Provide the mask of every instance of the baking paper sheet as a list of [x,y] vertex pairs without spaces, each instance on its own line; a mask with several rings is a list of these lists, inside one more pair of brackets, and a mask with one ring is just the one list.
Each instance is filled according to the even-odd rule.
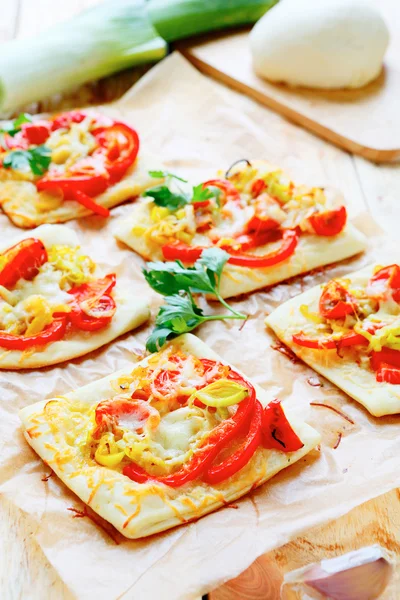
[[[377,419],[299,362],[293,363],[270,345],[277,342],[265,329],[264,316],[279,304],[316,283],[367,264],[367,255],[249,296],[232,303],[237,309],[251,315],[241,331],[242,322],[207,323],[196,333],[223,357],[298,410],[303,418],[322,432],[323,440],[320,450],[315,451],[242,500],[196,522],[141,541],[127,541],[106,525],[107,533],[88,518],[76,518],[71,509],[82,510],[82,503],[54,476],[42,481],[49,470],[24,441],[17,412],[25,405],[63,393],[135,362],[142,351],[150,329],[145,327],[88,356],[57,367],[28,372],[2,372],[0,376],[0,491],[32,518],[40,546],[65,583],[80,600],[113,600],[121,597],[142,600],[195,598],[242,572],[257,556],[281,545],[311,527],[336,518],[360,503],[400,485],[398,458],[400,454],[399,418],[393,417]],[[294,178],[312,184],[335,184],[338,178],[350,205],[361,193],[352,176],[351,157],[250,102],[245,109],[227,101],[226,94],[194,70],[180,55],[174,54],[153,69],[112,109],[138,128],[143,148],[161,154],[168,169],[201,181],[214,175],[216,169],[245,156],[266,158],[289,170]],[[137,281],[138,293],[150,296],[154,310],[161,300],[147,288],[140,271],[142,259],[116,242],[110,233],[117,217],[130,211],[129,204],[112,211],[112,218],[106,223],[95,217],[68,224],[80,234],[83,246],[103,265]],[[354,425],[327,409],[310,407],[309,402],[326,402],[340,408],[354,421]],[[369,227],[370,238],[378,248],[383,244],[365,215],[361,220],[362,228]],[[0,222],[3,237],[11,237],[16,231],[3,215]],[[343,438],[337,449],[333,449],[341,432]]]

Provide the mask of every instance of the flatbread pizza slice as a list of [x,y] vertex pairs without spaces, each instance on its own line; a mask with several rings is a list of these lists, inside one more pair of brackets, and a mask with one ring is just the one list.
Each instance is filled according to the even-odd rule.
[[0,144],[0,206],[13,223],[19,227],[30,228],[46,223],[60,223],[90,215],[96,214],[105,218],[109,216],[109,209],[138,196],[149,186],[154,185],[154,179],[149,174],[149,170],[160,168],[160,160],[139,150],[139,138],[137,132],[126,123],[116,121],[105,115],[88,109],[63,113],[47,119],[35,119],[23,114],[13,122],[3,123],[3,133]]
[[400,413],[400,268],[398,264],[384,265],[371,265],[359,271],[316,287],[290,300],[276,309],[266,320],[267,325],[273,329],[277,336],[311,367],[324,376],[361,404],[375,417]]
[[149,316],[148,303],[143,299],[135,299],[135,287],[125,280],[121,280],[113,273],[104,273],[89,256],[81,250],[77,234],[65,225],[44,225],[31,232],[19,236],[0,248],[0,369],[18,369],[43,367],[69,360],[93,351],[145,322]]
[[324,189],[296,185],[280,170],[261,160],[241,161],[227,172],[224,179],[214,179],[189,189],[180,179],[170,175],[163,184],[144,192],[145,199],[134,206],[130,215],[116,224],[115,236],[148,260],[178,260],[192,265],[205,247],[216,246],[225,250],[231,255],[222,275],[220,290],[224,298],[235,296],[271,285],[321,266],[348,258],[364,250],[366,246],[366,238],[348,221],[345,205],[338,205]]
[[320,442],[320,436],[314,429],[283,409],[281,404],[235,369],[224,362],[206,345],[193,335],[187,334],[170,342],[162,351],[150,355],[136,365],[81,388],[65,396],[43,401],[23,409],[20,413],[26,440],[67,486],[95,511],[111,523],[127,538],[141,538],[199,518],[242,496],[306,454]]

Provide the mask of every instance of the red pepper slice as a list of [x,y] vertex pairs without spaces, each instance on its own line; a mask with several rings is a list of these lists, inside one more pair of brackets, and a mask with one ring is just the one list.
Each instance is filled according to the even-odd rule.
[[256,213],[249,221],[246,228],[248,233],[252,234],[253,233],[260,234],[258,233],[267,232],[276,229],[280,227],[280,223],[274,219],[260,212]]
[[63,338],[65,334],[68,321],[67,315],[59,315],[44,330],[34,335],[25,337],[8,334],[4,332],[0,332],[0,347],[10,350],[14,350],[23,351],[33,347],[46,345],[51,342],[57,341]]
[[[400,267],[396,263],[383,268],[373,275],[368,284],[368,293],[371,298],[384,299],[387,290],[391,290],[393,299],[400,304]],[[386,290],[382,289],[386,286]]]
[[347,212],[345,206],[342,206],[336,209],[315,214],[309,217],[309,221],[316,234],[322,236],[333,236],[339,234],[345,226],[347,219]]
[[111,322],[116,310],[116,305],[114,300],[110,294],[116,282],[116,278],[115,274],[110,274],[103,278],[72,288],[68,293],[74,296],[74,300],[71,313],[69,314],[72,324],[79,329],[87,331],[95,331],[104,328]]
[[298,235],[296,231],[288,229],[283,232],[282,239],[282,243],[279,248],[267,254],[258,256],[257,255],[241,254],[240,253],[233,255],[228,259],[228,263],[239,266],[243,266],[251,268],[261,268],[273,266],[287,260],[294,252],[297,246],[298,240]]
[[39,267],[48,261],[48,257],[46,249],[41,240],[34,238],[27,238],[18,243],[7,250],[1,256],[6,259],[6,263],[0,272],[0,284],[8,289],[14,287],[19,279],[31,280],[37,275]]
[[240,200],[240,193],[236,188],[233,183],[226,179],[212,179],[214,180],[209,180],[203,183],[203,188],[210,187],[215,187],[219,189],[223,192],[224,196],[223,200],[226,202],[230,200],[235,201]]
[[400,351],[391,348],[383,347],[381,351],[372,351],[371,356],[371,368],[375,371],[377,371],[381,365],[381,364],[386,363],[390,365],[395,367],[400,368]]
[[281,400],[275,399],[265,407],[263,412],[262,431],[263,447],[270,449],[276,449],[285,452],[292,452],[301,449],[304,445],[292,428],[286,416],[281,404]]
[[384,362],[380,364],[380,365],[376,373],[376,382],[384,382],[389,383],[395,385],[400,385],[400,367],[398,367]]
[[123,177],[127,170],[135,161],[139,151],[139,137],[136,131],[124,123],[118,122],[114,122],[111,126],[98,128],[92,132],[100,146],[92,155],[96,156],[100,155],[106,158],[105,166],[109,174],[111,183],[115,183]]
[[29,144],[38,145],[44,144],[50,135],[52,127],[52,125],[49,121],[45,120],[38,120],[31,123],[24,123],[21,128],[22,133],[24,137],[28,140]]
[[229,252],[231,250],[232,252],[232,246],[236,247],[239,246],[238,252],[242,252],[277,241],[281,238],[281,232],[275,229],[263,232],[248,234],[242,234],[238,236],[234,239],[234,243],[230,245],[222,245],[221,247],[225,250]]
[[350,330],[350,332],[337,339],[333,339],[330,337],[315,339],[308,337],[301,332],[292,336],[292,341],[300,346],[315,349],[325,350],[328,349],[338,349],[355,345],[368,345],[368,340],[362,335]]
[[254,198],[255,197],[256,197],[262,193],[267,187],[265,181],[261,179],[256,179],[252,184],[251,188],[251,192]]
[[72,192],[75,200],[86,208],[92,211],[93,213],[105,218],[110,215],[110,211],[105,207],[97,203],[89,196],[83,192],[79,190],[75,190]]
[[320,297],[319,305],[319,309],[321,316],[327,319],[337,319],[344,318],[346,315],[354,313],[356,308],[355,301],[350,294],[339,282],[332,279],[324,288]]
[[39,191],[45,190],[52,191],[62,190],[64,194],[65,199],[75,199],[73,192],[78,191],[95,196],[100,194],[106,190],[109,184],[109,176],[103,164],[97,159],[90,157],[76,164],[69,174],[60,175],[50,172],[45,176],[36,182],[36,186]]
[[260,444],[261,440],[261,434],[263,411],[261,404],[256,400],[248,432],[237,450],[226,459],[208,468],[202,477],[202,480],[212,485],[215,485],[233,476],[240,470],[245,467],[253,456]]
[[176,241],[172,243],[162,246],[162,251],[164,259],[169,260],[180,260],[185,263],[193,263],[200,257],[202,253],[205,248],[196,246],[190,246],[182,242]]
[[[230,264],[252,268],[260,268],[272,266],[281,262],[287,259],[294,253],[298,240],[298,233],[294,230],[284,230],[282,237],[282,244],[278,249],[261,256],[238,253],[233,254],[230,250],[231,255],[227,262]],[[194,263],[202,254],[205,247],[191,246],[178,241],[162,246],[163,257],[167,260],[180,260],[185,263]]]
[[278,204],[275,200],[271,199],[256,198],[254,205],[255,209],[255,215],[248,221],[246,229],[248,234],[266,232],[280,227],[280,223],[271,217],[269,213],[269,209],[271,205]]
[[52,130],[54,131],[61,128],[69,128],[72,123],[80,123],[86,118],[87,114],[84,112],[77,110],[72,110],[74,111],[65,112],[58,115],[52,119]]
[[253,413],[256,401],[255,391],[252,385],[241,377],[238,373],[231,371],[229,377],[239,382],[249,389],[249,395],[245,399],[241,401],[235,414],[231,417],[225,420],[212,430],[189,462],[184,465],[176,472],[170,475],[161,477],[153,477],[135,463],[131,463],[123,468],[123,474],[135,481],[142,483],[152,480],[163,483],[171,487],[179,487],[202,476],[218,455],[220,451],[242,431],[244,427],[248,427],[249,421]]

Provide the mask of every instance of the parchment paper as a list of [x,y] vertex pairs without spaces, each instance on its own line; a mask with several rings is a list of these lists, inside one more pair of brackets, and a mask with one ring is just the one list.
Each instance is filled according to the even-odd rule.
[[[270,346],[277,341],[264,329],[265,314],[290,297],[329,277],[343,274],[368,262],[368,255],[356,259],[240,299],[234,305],[251,316],[240,332],[241,322],[210,323],[198,330],[198,335],[227,360],[238,366],[250,377],[296,408],[303,418],[322,432],[323,440],[321,447],[239,502],[236,509],[227,507],[198,521],[142,541],[127,541],[109,528],[107,533],[87,518],[75,518],[69,508],[82,509],[82,503],[55,477],[42,481],[48,470],[23,439],[17,412],[23,406],[73,389],[134,362],[143,347],[150,328],[143,328],[88,356],[57,367],[21,373],[2,372],[0,376],[0,491],[30,516],[37,528],[37,539],[48,559],[71,590],[81,600],[111,600],[122,597],[140,600],[195,598],[240,573],[259,555],[281,545],[308,528],[338,517],[360,503],[400,485],[398,458],[400,454],[399,418],[395,417],[376,419],[301,363],[294,363]],[[113,109],[138,128],[143,148],[161,154],[168,168],[199,180],[214,175],[216,167],[228,167],[231,162],[244,156],[266,158],[287,168],[296,179],[313,184],[334,184],[338,172],[350,203],[360,191],[351,178],[346,182],[347,155],[252,104],[249,109],[252,119],[241,109],[227,102],[221,91],[199,74],[180,55],[172,55],[147,74]],[[146,287],[140,272],[141,258],[114,242],[111,232],[116,216],[130,212],[128,205],[112,211],[112,218],[105,225],[100,218],[93,217],[69,224],[81,235],[82,243],[102,264],[138,281],[138,293],[151,296],[154,308],[161,300]],[[327,402],[340,408],[354,421],[354,425],[329,410],[309,406],[309,402]],[[0,221],[3,236],[11,237],[15,230],[3,216]],[[340,432],[344,437],[334,450]],[[364,229],[369,219],[361,218]]]

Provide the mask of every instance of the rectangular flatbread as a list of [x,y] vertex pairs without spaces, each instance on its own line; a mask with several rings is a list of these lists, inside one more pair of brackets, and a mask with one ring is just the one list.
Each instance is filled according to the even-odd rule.
[[[282,227],[294,228],[298,226],[303,228],[294,251],[289,257],[271,266],[255,267],[227,264],[224,268],[221,279],[220,290],[222,297],[226,298],[246,293],[272,285],[319,267],[348,258],[363,251],[366,246],[366,238],[348,221],[337,235],[317,235],[309,228],[309,219],[317,205],[322,210],[333,210],[338,203],[330,198],[329,193],[319,188],[296,187],[296,196],[289,202],[282,200],[280,204],[275,198],[263,192],[255,199],[250,190],[257,181],[269,182],[271,194],[283,196],[293,184],[288,182],[283,173],[265,161],[253,160],[250,167],[240,168],[235,166],[230,175],[230,185],[234,184],[241,196],[242,206],[236,211],[234,202],[227,203],[225,207],[229,206],[229,211],[211,231],[222,240],[219,244],[228,243],[232,244],[243,228],[247,228],[255,209],[255,202],[266,202],[269,213],[274,220],[282,222]],[[162,248],[164,244],[186,240],[189,245],[208,247],[211,243],[205,232],[201,232],[196,228],[194,235],[188,232],[198,217],[198,210],[186,207],[161,218],[159,209],[149,197],[135,204],[130,214],[119,221],[114,228],[115,237],[127,245],[147,260],[163,260]],[[246,254],[265,255],[278,249],[282,241],[278,240],[247,250]],[[287,208],[291,202],[296,209]],[[186,222],[185,216],[181,211],[186,211]]]
[[[199,364],[207,364],[209,369],[229,369],[209,347],[193,335],[187,334],[174,340],[163,350],[144,359],[133,368],[126,369],[94,382],[64,396],[43,401],[23,409],[20,414],[26,439],[31,446],[75,494],[128,538],[141,538],[199,518],[244,495],[305,455],[320,442],[320,435],[310,426],[288,413],[286,418],[304,446],[295,451],[268,450],[259,446],[248,463],[235,474],[217,484],[205,483],[200,477],[175,487],[155,478],[140,484],[122,473],[130,459],[147,464],[147,470],[179,469],[202,447],[202,442],[219,422],[223,413],[217,419],[215,411],[183,401],[182,394],[191,394],[186,387],[188,381],[192,382]],[[114,420],[117,409],[131,398],[143,398],[146,380],[138,388],[138,378],[150,372],[155,387],[148,398],[149,402],[137,400],[137,408],[148,413],[124,415],[116,424]],[[117,439],[117,454],[124,447],[122,464],[106,467],[96,461],[103,438],[99,435],[107,437],[107,452],[111,452]],[[258,401],[265,407],[272,399],[268,392],[254,384]],[[176,385],[180,395],[173,398],[171,385]],[[144,414],[149,421],[140,421]],[[106,422],[106,431],[101,429]]]
[[[90,109],[82,111],[72,111],[44,120],[34,119],[31,124],[23,124],[21,130],[13,137],[8,137],[6,143],[12,145],[9,151],[0,151],[2,160],[7,159],[15,152],[36,151],[37,148],[46,147],[51,154],[51,161],[41,175],[36,174],[25,164],[14,162],[9,167],[0,166],[0,207],[15,225],[22,228],[32,228],[42,224],[61,223],[95,214],[92,210],[76,200],[71,193],[62,192],[62,185],[68,185],[69,181],[84,192],[101,207],[110,209],[128,200],[136,199],[146,189],[162,179],[157,180],[149,175],[149,170],[162,169],[161,160],[140,148],[137,155],[130,164],[126,163],[118,174],[107,186],[96,188],[100,176],[108,177],[107,168],[111,175],[113,166],[106,162],[106,169],[102,161],[101,148],[96,137],[103,119],[107,127],[114,122],[110,118]],[[29,134],[29,129],[24,131],[24,127],[41,126],[51,128],[57,120],[60,125],[55,129],[43,134],[43,140],[34,138],[39,133]],[[60,180],[64,182],[57,187],[40,187],[42,181],[47,179]],[[82,177],[83,183],[73,181]],[[125,147],[121,146],[120,152],[124,153]],[[82,115],[82,120],[75,116]]]
[[[384,381],[377,381],[378,377],[372,366],[371,358],[375,347],[377,351],[386,345],[390,328],[397,325],[399,318],[398,304],[391,297],[377,296],[371,287],[371,279],[382,267],[378,265],[371,265],[335,281],[347,290],[355,300],[357,308],[341,319],[335,318],[328,321],[321,317],[320,301],[324,290],[332,283],[319,285],[293,298],[280,306],[266,318],[266,323],[285,344],[307,364],[365,407],[371,414],[377,417],[400,413],[400,385]],[[375,331],[374,335],[368,334],[368,338],[373,340],[369,345],[366,337],[365,343],[346,346],[339,341],[345,335],[350,336],[362,329],[371,332]],[[319,348],[305,347],[294,341],[292,337],[300,335],[306,339],[322,341]],[[336,347],[330,348],[323,347],[329,337],[336,340]],[[384,288],[385,280],[377,280],[379,294]],[[329,304],[333,296],[331,292],[326,298],[328,310],[335,304]],[[333,331],[327,334],[327,322],[332,325]]]
[[[43,244],[47,257],[36,270],[35,274],[27,279],[20,277],[15,284],[5,287],[0,284],[0,341],[2,333],[23,336],[32,335],[46,329],[54,319],[53,314],[62,313],[70,314],[70,304],[74,296],[68,292],[76,287],[75,283],[84,285],[101,279],[107,274],[102,272],[91,258],[87,256],[81,248],[77,234],[66,225],[42,225],[33,231],[20,234],[5,244],[0,245],[0,280],[2,276],[2,270],[9,260],[5,251],[25,240],[37,240]],[[18,369],[43,367],[70,360],[88,353],[110,342],[125,333],[139,326],[149,318],[150,313],[147,300],[135,298],[135,286],[127,280],[120,280],[118,276],[110,294],[116,307],[113,315],[109,323],[98,329],[83,329],[70,322],[63,337],[43,345],[38,344],[23,350],[15,349],[8,349],[0,344],[0,369]],[[42,320],[48,317],[48,322]]]

